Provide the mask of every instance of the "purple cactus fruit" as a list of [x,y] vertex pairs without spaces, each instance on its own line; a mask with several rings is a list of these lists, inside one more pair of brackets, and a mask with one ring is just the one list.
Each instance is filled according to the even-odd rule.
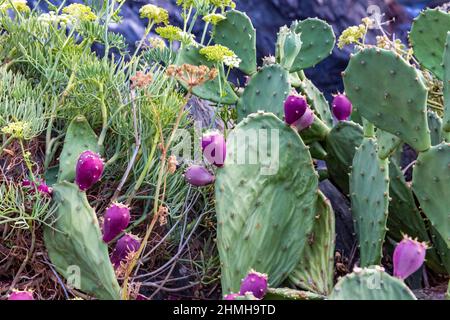
[[301,131],[306,129],[310,127],[314,123],[315,117],[314,113],[308,106],[305,111],[301,118],[292,124],[298,131]]
[[103,241],[108,242],[112,240],[124,230],[126,229],[130,221],[130,211],[128,206],[118,203],[114,203],[109,207],[107,208],[104,216],[103,227],[102,226],[103,232]]
[[33,293],[32,291],[23,291],[15,290],[9,295],[8,300],[34,300]]
[[337,120],[342,121],[343,121],[347,120],[350,116],[352,112],[352,104],[351,102],[346,95],[342,94],[339,94],[334,97],[332,104],[332,111]]
[[87,150],[81,154],[78,160],[76,168],[76,182],[80,189],[84,191],[92,187],[95,183],[99,181],[102,175],[104,167],[104,163],[99,154],[95,153],[91,151]]
[[27,188],[28,188],[30,193],[34,193],[35,189],[42,194],[46,196],[50,196],[51,197],[53,190],[53,189],[46,184],[42,179],[40,179],[36,182],[38,182],[37,188],[36,188],[36,184],[31,181],[27,179],[26,179],[22,181],[22,187]]
[[119,267],[121,262],[125,260],[130,252],[135,252],[139,249],[141,242],[138,237],[131,234],[126,234],[117,241],[116,246],[111,255],[111,261],[115,268]]
[[218,167],[222,167],[224,164],[226,156],[226,144],[224,136],[220,132],[214,131],[205,134],[202,138],[201,143],[204,156],[209,163],[213,164]]
[[284,106],[285,120],[288,125],[292,125],[300,119],[304,114],[308,107],[307,101],[304,97],[296,95],[290,95],[286,100],[284,104]]
[[238,294],[236,293],[233,294],[232,292],[232,294],[228,294],[224,296],[224,300],[234,300],[241,295]]
[[257,299],[262,299],[265,295],[267,291],[268,283],[268,276],[265,274],[259,273],[253,270],[251,270],[246,277],[242,280],[240,288],[240,295],[244,295],[248,292],[252,293]]
[[419,269],[422,265],[424,263],[427,247],[426,243],[421,243],[405,235],[403,240],[398,243],[394,251],[393,258],[394,272],[394,276],[403,280],[407,278]]
[[191,165],[193,166],[189,167],[185,173],[185,178],[188,183],[194,186],[200,187],[201,186],[206,186],[211,184],[214,183],[215,179],[214,175],[213,175],[205,168],[201,166],[197,165]]

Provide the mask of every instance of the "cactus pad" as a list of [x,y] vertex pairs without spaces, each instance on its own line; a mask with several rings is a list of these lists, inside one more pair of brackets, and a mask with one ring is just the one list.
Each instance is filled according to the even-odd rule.
[[301,83],[300,87],[301,91],[306,97],[308,102],[312,109],[316,111],[316,113],[323,122],[329,127],[333,127],[333,119],[329,105],[324,95],[309,79],[305,78]]
[[313,227],[318,184],[318,178],[313,166],[311,157],[306,147],[297,133],[272,114],[263,112],[251,115],[239,123],[229,136],[227,143],[227,157],[224,167],[218,170],[216,178],[216,207],[218,224],[217,241],[222,267],[222,292],[237,292],[242,278],[252,269],[269,275],[269,284],[274,287],[278,286],[292,271],[300,260],[300,254],[306,244],[307,238]]
[[253,76],[245,89],[241,98],[237,106],[238,119],[239,121],[243,119],[248,115],[260,111],[271,112],[281,119],[283,119],[284,114],[283,105],[290,92],[289,73],[276,63],[263,68]]
[[426,151],[431,145],[428,130],[426,113],[427,89],[421,79],[417,70],[394,52],[380,49],[371,48],[362,50],[352,57],[344,75],[345,91],[357,110],[361,115],[379,128],[394,134],[418,151]]
[[98,145],[98,139],[85,117],[80,115],[74,118],[67,129],[63,149],[60,156],[59,167],[58,182],[67,181],[72,182],[75,178],[76,164],[81,153],[88,150],[98,153],[100,152]]
[[379,129],[376,132],[376,136],[379,148],[378,150],[378,154],[381,159],[385,159],[392,155],[402,144],[402,143],[401,139],[397,137],[397,136],[383,130]]
[[391,237],[397,241],[401,241],[404,233],[412,237],[426,242],[430,241],[426,226],[420,213],[416,206],[414,196],[411,189],[406,182],[403,173],[398,165],[392,160],[389,165],[389,174],[390,178],[389,195],[392,199],[389,204],[388,233]]
[[436,113],[432,111],[428,111],[428,123],[430,132],[431,140],[431,144],[434,146],[439,144],[443,142],[442,128],[443,126],[442,120]]
[[341,121],[331,130],[326,139],[327,158],[326,160],[329,176],[332,182],[338,186],[343,193],[348,194],[349,192],[349,177],[351,170],[352,163],[356,150],[361,144],[363,140],[363,129],[360,125],[350,121]]
[[54,217],[55,221],[53,225],[44,227],[44,240],[51,261],[55,266],[57,271],[65,277],[68,281],[75,280],[76,272],[79,271],[80,289],[100,299],[111,300],[120,299],[120,289],[108,253],[108,248],[101,238],[101,233],[95,212],[90,206],[84,193],[74,184],[65,182],[54,185],[54,194],[53,199],[58,206]]
[[326,58],[331,54],[335,44],[335,35],[331,26],[324,21],[316,18],[309,18],[298,23],[295,31],[301,34],[301,40],[303,44],[301,49],[295,60],[291,69],[291,72],[295,72],[314,66]]
[[413,22],[409,38],[416,57],[423,66],[435,74],[439,79],[443,80],[443,76],[444,74],[442,65],[443,57],[447,34],[450,29],[450,15],[445,12],[438,9],[427,9],[420,14]]
[[450,248],[450,215],[449,211],[450,205],[450,190],[448,186],[450,185],[450,144],[443,143],[433,147],[426,152],[420,153],[414,168],[413,175],[413,188],[422,209],[425,214],[444,239]]
[[[225,77],[223,70],[220,70],[220,85],[219,84],[219,74],[214,80],[208,81],[202,85],[193,88],[193,94],[203,99],[217,103],[220,103],[230,105],[234,104],[239,100],[233,89],[228,81],[224,81]],[[179,64],[189,64],[198,66],[203,65],[207,66],[211,68],[216,67],[216,65],[208,60],[199,53],[200,48],[191,47],[183,47],[179,52]],[[219,88],[220,88],[222,88],[223,94],[222,96]],[[180,83],[184,86],[187,84]]]
[[255,74],[257,70],[256,53],[256,32],[249,17],[245,13],[235,10],[231,10],[226,13],[226,19],[217,24],[214,30],[214,40],[216,44],[220,44],[229,48],[242,60],[239,68],[245,73],[249,75]]
[[310,292],[306,291],[300,291],[288,288],[269,288],[263,300],[324,300],[325,296]]
[[350,178],[350,191],[352,207],[352,213],[355,224],[355,229],[358,235],[360,251],[360,265],[364,267],[381,264],[382,248],[386,232],[386,225],[388,213],[389,197],[389,176],[388,159],[382,160],[378,158],[376,140],[372,138],[365,138],[357,151],[353,160],[352,171]]
[[339,280],[329,298],[331,300],[416,300],[416,298],[409,288],[399,279],[393,277],[388,274],[380,267],[373,267],[361,269],[359,268],[355,268],[354,272],[344,277]]
[[447,36],[443,61],[444,67],[444,87],[443,89],[444,93],[444,97],[445,107],[443,123],[444,123],[444,129],[446,132],[450,132],[450,31]]
[[316,207],[316,214],[313,229],[308,237],[308,241],[302,253],[300,261],[294,270],[289,276],[289,282],[301,289],[327,296],[330,293],[333,286],[334,268],[335,230],[335,221],[334,212],[328,199],[319,191]]

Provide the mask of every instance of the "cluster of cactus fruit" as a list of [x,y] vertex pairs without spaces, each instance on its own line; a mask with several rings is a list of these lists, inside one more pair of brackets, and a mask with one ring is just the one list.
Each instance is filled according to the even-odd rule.
[[[266,59],[262,67],[256,66],[255,31],[245,14],[234,10],[227,13],[227,19],[217,25],[213,40],[230,47],[245,63],[240,70],[247,75],[247,83],[237,96],[215,96],[205,90],[195,93],[214,102],[236,104],[239,123],[228,135],[224,164],[217,168],[215,177],[204,167],[205,173],[197,165],[186,173],[188,183],[198,178],[198,185],[215,184],[218,231],[218,245],[222,266],[222,288],[226,299],[244,299],[246,295],[239,288],[241,280],[245,282],[256,273],[251,269],[268,275],[269,291],[287,293],[284,299],[299,299],[306,292],[333,299],[416,299],[403,281],[424,264],[428,243],[437,249],[428,251],[426,264],[437,272],[450,272],[450,266],[446,258],[450,253],[450,217],[449,213],[450,151],[450,14],[438,9],[426,9],[413,23],[410,40],[418,62],[411,62],[411,56],[400,50],[397,41],[391,41],[389,46],[358,44],[343,75],[345,94],[336,94],[330,106],[319,90],[305,77],[303,70],[318,63],[330,54],[336,40],[331,27],[322,20],[309,19],[281,28],[276,46],[276,57]],[[357,235],[361,269],[356,268],[353,274],[345,277],[333,288],[334,214],[326,199],[318,189],[319,176],[315,169],[315,160],[324,160],[327,166],[327,178],[351,199],[355,230]],[[256,159],[261,155],[258,147],[270,134],[245,142],[235,138],[260,129],[279,132],[279,137],[267,144],[278,144],[278,170],[269,176],[263,172],[268,163],[248,164],[236,163],[235,158],[240,151]],[[445,103],[439,115],[429,109],[427,77],[443,81],[442,89]],[[399,156],[406,144],[419,154],[413,166],[412,183],[407,182],[401,170]],[[386,238],[399,242],[393,255],[394,277],[388,275],[381,266]],[[380,290],[371,290],[364,280],[378,276],[383,284]],[[239,32],[228,34],[225,30],[240,28]],[[275,289],[281,285],[287,285],[294,289]],[[221,135],[220,150],[225,150],[224,141]],[[404,237],[406,233],[423,242]],[[253,298],[261,298],[251,290]]]
[[[439,272],[450,272],[450,222],[449,208],[450,156],[450,14],[437,10],[426,10],[414,23],[410,37],[419,65],[412,63],[398,49],[366,45],[357,47],[343,76],[346,94],[337,94],[330,105],[323,95],[305,75],[303,70],[314,66],[330,55],[335,45],[335,33],[326,22],[315,18],[295,22],[280,29],[274,55],[258,68],[256,54],[256,31],[245,13],[230,9],[214,27],[212,42],[230,48],[241,61],[239,68],[249,78],[244,88],[236,91],[231,83],[215,79],[191,88],[195,96],[222,105],[236,105],[238,124],[225,135],[217,131],[205,133],[201,142],[205,163],[192,165],[185,172],[186,182],[197,187],[214,185],[217,216],[217,243],[221,264],[222,291],[226,300],[286,299],[291,300],[331,299],[416,299],[403,280],[421,268],[427,256],[427,265]],[[43,183],[32,188],[50,195],[57,206],[53,224],[45,227],[44,236],[50,259],[60,274],[69,279],[71,266],[77,266],[81,274],[80,289],[100,299],[120,299],[120,290],[115,271],[141,245],[139,237],[124,232],[130,223],[130,210],[126,204],[113,203],[107,208],[101,226],[85,192],[100,180],[104,169],[98,138],[84,117],[78,116],[69,125],[61,155],[57,182],[49,187]],[[317,161],[325,161],[327,169],[326,177],[351,199],[354,224],[359,244],[359,267],[334,285],[335,217],[330,202],[319,189],[320,177],[316,169]],[[443,81],[444,108],[440,115],[429,112],[426,75]],[[200,52],[203,46],[182,45],[177,63],[215,67]],[[413,168],[412,184],[408,183],[400,169],[398,155],[405,143],[418,152],[418,158]],[[393,255],[393,277],[382,268],[383,246],[387,237],[398,242]],[[33,300],[32,292],[12,292],[9,300]],[[107,244],[116,240],[115,247],[110,256]],[[258,161],[237,161],[241,155]],[[404,237],[403,232],[421,240]],[[430,243],[436,250],[427,250]]]

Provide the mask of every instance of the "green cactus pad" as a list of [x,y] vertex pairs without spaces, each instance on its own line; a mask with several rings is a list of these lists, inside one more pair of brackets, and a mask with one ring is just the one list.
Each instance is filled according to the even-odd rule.
[[450,205],[450,144],[444,143],[433,147],[426,152],[420,153],[414,168],[413,175],[413,188],[422,209],[425,214],[444,239],[449,247],[450,245],[450,215],[449,211]]
[[308,79],[304,78],[300,85],[300,89],[302,93],[306,96],[308,103],[312,109],[316,111],[316,113],[323,122],[329,127],[333,127],[333,119],[329,105],[325,97],[321,91]]
[[98,138],[92,129],[85,117],[80,115],[74,118],[71,122],[67,130],[63,148],[59,160],[59,172],[57,182],[67,181],[71,182],[75,180],[76,164],[81,153],[87,150],[98,153],[101,153],[98,144]]
[[360,255],[360,265],[364,267],[381,264],[382,248],[386,232],[386,223],[388,214],[389,196],[389,171],[387,159],[381,160],[377,154],[377,144],[375,139],[371,138],[365,138],[357,151],[353,160],[352,168],[352,172],[350,176],[350,192],[352,207],[352,213],[355,224],[355,229],[359,239]]
[[333,286],[334,269],[335,229],[335,221],[334,212],[329,200],[319,191],[316,206],[316,214],[313,229],[308,237],[308,241],[302,253],[300,261],[292,273],[290,274],[288,279],[290,283],[298,288],[326,296],[330,293]]
[[251,115],[239,123],[229,136],[227,143],[227,157],[224,167],[218,170],[215,183],[217,220],[218,221],[217,242],[222,268],[221,280],[223,292],[238,292],[242,278],[252,269],[269,275],[269,284],[273,287],[278,286],[292,271],[300,260],[300,255],[307,241],[307,236],[313,227],[318,184],[318,178],[310,155],[300,137],[293,129],[286,125],[272,113],[260,113]]
[[220,44],[229,48],[242,60],[239,69],[248,75],[252,75],[257,71],[256,50],[256,31],[249,17],[245,13],[235,10],[231,10],[226,13],[226,19],[217,24],[214,30],[214,41],[216,44]]
[[409,288],[399,279],[393,277],[388,274],[380,267],[373,267],[361,269],[359,268],[355,268],[354,272],[340,279],[329,297],[330,300],[416,300],[416,298]]
[[392,155],[402,144],[402,143],[401,139],[394,135],[390,133],[380,129],[379,128],[376,132],[376,136],[379,148],[378,153],[378,154],[381,159],[385,159]]
[[284,112],[283,105],[290,92],[289,73],[279,65],[273,64],[262,68],[259,72],[254,75],[245,89],[241,98],[237,106],[238,120],[240,121],[250,114],[260,111],[271,112],[281,119],[284,117]]
[[304,291],[300,291],[288,288],[269,288],[263,300],[324,300],[326,297],[312,292]]
[[321,142],[325,141],[330,131],[330,129],[315,113],[314,116],[314,121],[310,127],[300,131],[300,134],[304,142],[309,145],[309,144],[313,144],[315,142]]
[[291,72],[295,72],[314,66],[326,58],[331,54],[335,44],[335,35],[331,26],[324,21],[316,18],[309,18],[298,23],[295,31],[301,34],[301,40],[303,44],[301,49],[295,60],[291,69]]
[[44,226],[44,240],[50,259],[57,271],[69,281],[80,280],[80,289],[99,299],[112,300],[120,300],[120,288],[116,279],[115,273],[109,258],[107,245],[102,240],[102,236],[95,212],[90,206],[85,194],[74,183],[62,182],[54,186],[53,200],[58,206],[54,216],[53,226]]
[[450,32],[448,32],[446,40],[445,49],[443,61],[444,67],[444,78],[443,76],[444,86],[443,90],[444,92],[444,97],[445,107],[443,123],[444,123],[444,129],[446,132],[450,132]]
[[444,80],[444,73],[442,65],[443,59],[443,55],[446,41],[447,33],[450,29],[450,15],[445,12],[438,9],[427,9],[422,12],[413,22],[409,38],[414,51],[414,54],[419,61],[421,65],[428,69],[440,79]]
[[[220,70],[221,76],[220,85],[219,82],[219,75],[214,80],[208,81],[202,85],[193,88],[193,94],[203,99],[217,103],[232,105],[238,101],[238,97],[228,81],[224,81],[225,77],[223,70]],[[203,65],[213,68],[217,66],[199,53],[200,48],[190,47],[183,47],[179,52],[179,56],[178,65],[189,64],[198,66]],[[223,91],[223,95],[221,97],[220,88],[221,87]],[[185,87],[187,87],[185,83],[179,82]]]
[[434,147],[435,146],[443,142],[444,141],[442,133],[442,124],[443,124],[442,120],[436,113],[432,111],[428,111],[428,122],[430,133],[431,139],[431,143]]
[[394,134],[418,151],[424,151],[430,148],[431,143],[428,129],[426,113],[427,89],[421,80],[417,70],[406,62],[403,58],[391,51],[375,48],[362,50],[352,57],[344,75],[345,91],[359,113],[365,118],[379,128]]
[[406,182],[403,173],[398,165],[392,160],[389,165],[389,177],[390,175],[389,195],[392,199],[389,204],[388,231],[389,236],[390,236],[397,241],[401,241],[403,238],[403,234],[406,234],[421,241],[430,242],[426,226],[420,213],[416,206],[413,192]]
[[310,148],[309,150],[311,155],[313,159],[324,160],[325,160],[327,156],[327,152],[319,142],[314,142],[308,147]]
[[[440,270],[436,270],[437,268],[432,269],[437,272],[450,274],[450,249],[447,244],[439,233],[435,228],[431,227],[430,230],[432,241],[432,248],[427,250],[427,255],[426,257],[427,263],[430,259],[430,252],[438,256],[437,261],[439,261]],[[437,260],[433,257],[433,262]],[[430,266],[434,268],[434,265]]]
[[326,159],[327,166],[330,179],[334,184],[338,186],[343,193],[349,194],[349,177],[351,170],[352,163],[356,150],[361,144],[363,140],[363,129],[360,125],[350,121],[341,121],[331,130],[326,139],[327,158]]

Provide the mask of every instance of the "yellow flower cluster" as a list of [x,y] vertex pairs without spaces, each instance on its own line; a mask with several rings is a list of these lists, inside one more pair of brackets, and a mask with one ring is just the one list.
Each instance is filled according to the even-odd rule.
[[212,25],[216,25],[220,22],[226,19],[227,18],[223,15],[221,14],[211,13],[213,14],[209,14],[203,17],[203,20],[208,23],[211,23]]
[[156,37],[151,37],[149,40],[149,42],[152,48],[155,48],[161,50],[165,48],[166,46],[165,42],[161,39]]
[[188,8],[192,6],[194,6],[195,2],[194,0],[177,0],[177,5],[181,6],[185,9]]
[[232,0],[210,0],[211,4],[217,7],[223,8],[228,7],[235,9],[236,7],[236,5],[234,1]]
[[178,27],[170,25],[168,25],[169,26],[155,28],[156,33],[161,37],[170,41],[181,41],[182,39],[182,33],[183,31]]
[[22,139],[26,138],[30,134],[31,128],[29,123],[21,121],[15,121],[17,122],[12,122],[6,126],[2,128],[1,132],[12,136],[15,138]]
[[75,19],[79,21],[95,21],[98,17],[93,13],[91,8],[85,5],[77,3],[73,3],[68,6],[64,7],[62,11],[66,14]]
[[148,18],[149,22],[152,22],[158,24],[162,24],[160,23],[167,24],[169,21],[169,16],[168,11],[160,7],[151,4],[147,4],[147,5],[142,6],[139,11],[140,13],[140,17],[143,18]]
[[210,61],[219,62],[223,62],[228,58],[230,58],[236,56],[234,52],[230,49],[224,46],[220,45],[215,45],[211,46],[208,46],[201,49],[200,50],[200,54],[204,56]]
[[373,20],[367,17],[362,19],[362,24],[361,24],[357,26],[352,26],[344,30],[339,38],[338,42],[338,46],[341,50],[344,46],[352,44],[356,44],[361,41],[360,40],[364,38],[367,32],[367,30],[373,26]]
[[29,6],[27,5],[27,1],[25,0],[13,0],[10,2],[7,0],[5,1],[4,1],[0,7],[0,12],[6,13],[8,9],[11,9],[15,8],[18,12],[27,13],[31,11]]

